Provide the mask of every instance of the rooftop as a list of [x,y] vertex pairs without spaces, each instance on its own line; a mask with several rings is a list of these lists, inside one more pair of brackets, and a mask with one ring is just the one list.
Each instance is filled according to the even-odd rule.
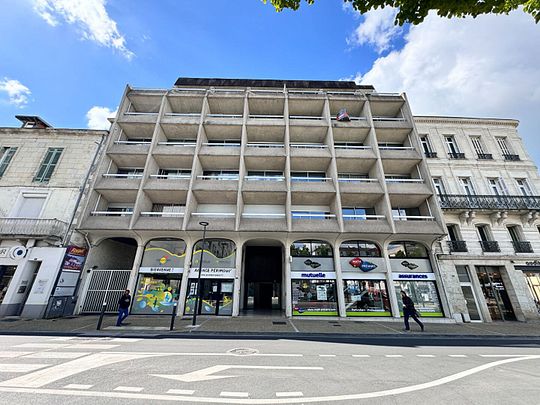
[[235,79],[213,78],[194,78],[179,77],[174,85],[179,87],[183,86],[238,87],[260,87],[281,88],[286,85],[289,88],[297,88],[316,89],[327,88],[338,89],[361,90],[374,90],[373,85],[359,85],[352,81],[333,81],[311,80],[285,80],[263,79]]

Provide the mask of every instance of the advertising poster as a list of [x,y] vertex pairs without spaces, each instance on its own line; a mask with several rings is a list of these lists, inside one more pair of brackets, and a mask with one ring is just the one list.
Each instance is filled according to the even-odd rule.
[[73,270],[82,271],[87,254],[87,248],[81,248],[74,246],[68,246],[63,260],[62,269],[67,270]]

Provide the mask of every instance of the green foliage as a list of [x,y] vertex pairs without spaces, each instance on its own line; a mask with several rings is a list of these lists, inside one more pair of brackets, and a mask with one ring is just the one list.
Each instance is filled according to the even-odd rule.
[[[428,14],[430,10],[435,10],[439,16],[450,18],[455,17],[463,17],[470,16],[474,17],[484,14],[507,14],[511,11],[522,7],[524,12],[531,14],[537,24],[540,20],[540,0],[436,0],[344,0],[345,3],[351,3],[352,8],[363,14],[373,9],[389,6],[394,7],[399,9],[396,17],[395,24],[403,25],[405,23],[418,24],[422,22]],[[270,0],[270,2],[278,12],[287,9],[297,10],[302,2],[302,0]],[[315,0],[303,0],[310,5],[314,4]],[[261,0],[265,3],[269,0]]]

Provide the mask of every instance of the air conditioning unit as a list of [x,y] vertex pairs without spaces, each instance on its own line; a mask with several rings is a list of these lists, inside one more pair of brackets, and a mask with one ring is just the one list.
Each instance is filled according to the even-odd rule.
[[21,259],[25,257],[27,253],[27,248],[23,246],[15,246],[10,249],[9,255],[11,259],[16,260]]

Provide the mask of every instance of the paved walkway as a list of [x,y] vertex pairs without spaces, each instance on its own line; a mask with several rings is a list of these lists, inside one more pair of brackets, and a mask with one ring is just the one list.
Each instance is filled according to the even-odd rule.
[[[191,319],[176,319],[174,332],[169,332],[170,316],[146,316],[136,315],[130,316],[122,327],[115,327],[116,316],[104,316],[100,334],[109,335],[129,334],[130,333],[159,335],[198,334],[228,334],[281,335],[292,334],[375,335],[404,335],[402,322],[369,320],[349,320],[305,319],[264,316],[236,317],[207,317],[201,316],[197,318],[199,327],[190,329]],[[523,336],[540,337],[540,322],[508,322],[459,324],[451,323],[431,323],[427,322],[425,335],[464,336]],[[15,318],[0,318],[0,333],[20,333],[24,334],[43,333],[76,334],[95,333],[98,318],[95,314],[75,317],[46,320],[42,319],[34,320]],[[412,334],[420,333],[417,325],[411,321]]]

